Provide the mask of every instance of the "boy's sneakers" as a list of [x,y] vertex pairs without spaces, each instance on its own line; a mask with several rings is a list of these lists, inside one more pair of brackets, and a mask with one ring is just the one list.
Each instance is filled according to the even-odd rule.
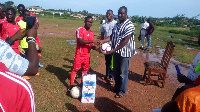
[[43,65],[39,62],[38,61],[38,66],[41,67],[43,67]]
[[30,77],[26,76],[23,76],[23,78],[27,79],[25,80],[30,80]]

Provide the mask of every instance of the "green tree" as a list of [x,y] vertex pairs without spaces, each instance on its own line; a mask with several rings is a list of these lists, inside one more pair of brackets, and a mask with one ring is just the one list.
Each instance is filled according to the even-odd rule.
[[7,8],[11,8],[12,7],[13,9],[14,5],[14,2],[12,1],[9,1],[5,2],[6,9]]

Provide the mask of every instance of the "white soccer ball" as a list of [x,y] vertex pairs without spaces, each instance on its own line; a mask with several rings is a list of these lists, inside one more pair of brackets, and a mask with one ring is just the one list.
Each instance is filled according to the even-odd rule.
[[81,96],[81,92],[79,87],[76,86],[71,89],[70,93],[73,98],[79,98]]
[[110,44],[106,43],[103,43],[100,50],[102,50],[100,51],[104,54],[109,53],[107,52],[111,50],[111,48]]

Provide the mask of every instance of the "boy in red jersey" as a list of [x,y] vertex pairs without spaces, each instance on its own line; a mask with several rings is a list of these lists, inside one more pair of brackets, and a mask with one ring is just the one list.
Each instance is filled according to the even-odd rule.
[[90,50],[92,49],[97,50],[95,46],[94,47],[94,42],[96,45],[97,41],[94,40],[94,34],[92,30],[90,29],[92,25],[93,21],[93,18],[91,16],[87,16],[84,21],[85,25],[81,27],[79,27],[76,31],[77,46],[76,49],[74,60],[73,69],[70,76],[70,86],[68,90],[70,91],[72,89],[76,74],[79,69],[82,68],[82,80],[83,78],[83,74],[87,74],[87,70],[89,70],[90,66]]
[[[20,30],[20,28],[18,24],[16,24],[14,20],[15,20],[15,18],[16,12],[14,8],[7,8],[6,10],[6,14],[7,22],[3,22],[2,25],[2,27],[0,29],[0,37],[2,40],[6,40],[8,38],[12,36],[19,30]],[[18,40],[14,42],[11,46],[16,53],[19,54],[20,54],[20,52],[18,46],[19,48],[19,40]]]
[[0,4],[0,24],[6,21],[5,13],[6,7],[2,4]]

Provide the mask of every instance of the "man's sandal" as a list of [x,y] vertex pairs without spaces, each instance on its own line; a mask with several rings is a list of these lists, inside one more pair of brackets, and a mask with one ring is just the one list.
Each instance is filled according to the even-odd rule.
[[115,98],[120,98],[124,96],[123,94],[119,93],[118,92],[115,96]]

